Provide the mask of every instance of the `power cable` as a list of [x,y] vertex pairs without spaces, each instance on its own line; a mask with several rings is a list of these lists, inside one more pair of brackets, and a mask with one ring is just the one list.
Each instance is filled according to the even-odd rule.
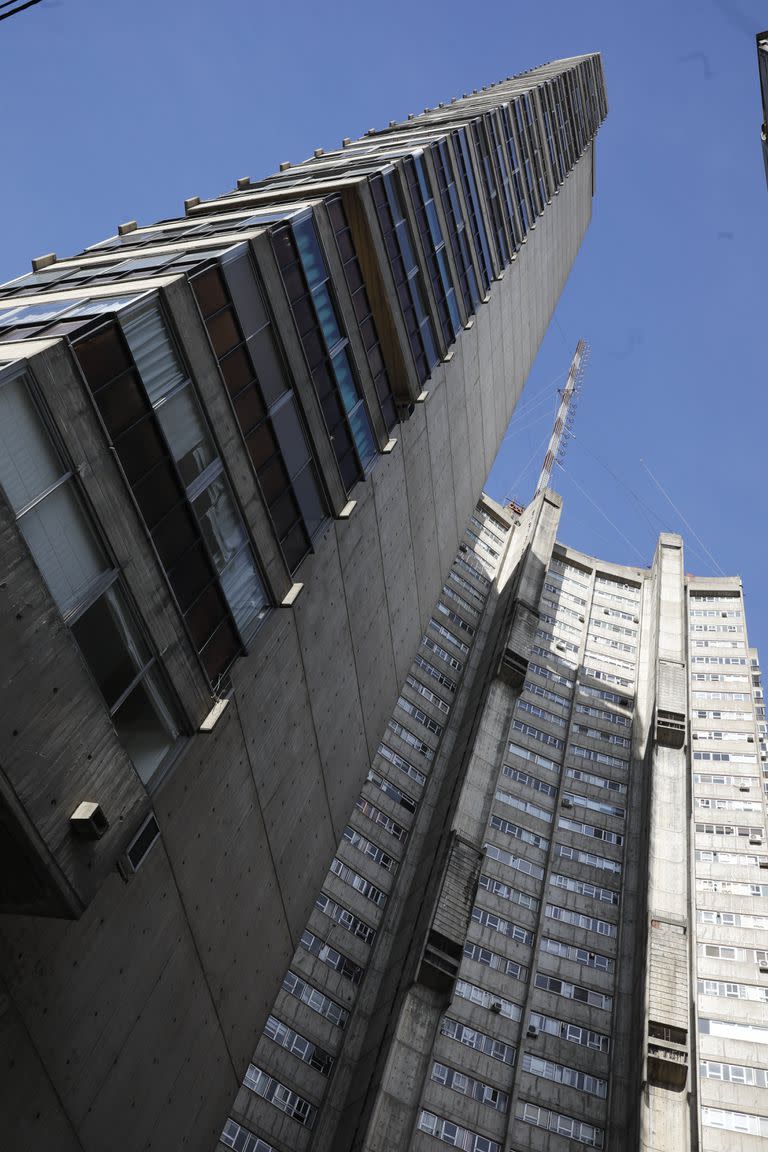
[[648,474],[667,500],[714,566],[717,571],[721,576],[725,576],[725,573],[715,558],[692,527],[680,510],[674,503],[662,485],[654,475],[642,458],[640,462]]
[[611,526],[618,535],[627,543],[634,553],[638,555],[643,562],[645,559],[640,551],[607,514],[592,498],[589,494],[579,483],[569,469],[566,469],[563,463],[558,461],[559,467],[570,476],[571,480],[579,490]]
[[[26,2],[20,4],[10,12],[4,13],[0,13],[0,20],[5,20],[18,13],[37,4],[42,2],[42,0],[26,0]],[[16,0],[5,0],[5,3],[0,4],[0,8],[5,8],[16,2]]]

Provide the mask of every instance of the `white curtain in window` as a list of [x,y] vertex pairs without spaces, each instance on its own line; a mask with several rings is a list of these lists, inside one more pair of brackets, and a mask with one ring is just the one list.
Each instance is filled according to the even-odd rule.
[[156,309],[151,309],[123,323],[123,329],[143,383],[153,406],[186,378],[161,313]]

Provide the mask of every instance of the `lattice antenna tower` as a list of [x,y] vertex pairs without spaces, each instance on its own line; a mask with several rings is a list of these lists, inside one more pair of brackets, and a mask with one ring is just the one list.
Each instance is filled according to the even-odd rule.
[[573,427],[577,399],[583,382],[583,378],[590,351],[589,346],[583,339],[579,339],[565,385],[559,392],[561,398],[549,443],[533,498],[549,486],[552,473],[555,463],[563,463],[568,444],[573,437]]

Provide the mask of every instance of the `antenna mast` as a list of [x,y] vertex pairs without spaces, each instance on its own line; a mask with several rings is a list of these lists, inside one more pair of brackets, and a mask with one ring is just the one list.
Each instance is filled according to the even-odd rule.
[[573,435],[573,423],[575,412],[574,402],[581,388],[584,372],[590,349],[584,340],[580,339],[571,363],[566,383],[563,389],[559,390],[561,398],[552,433],[534,494],[534,498],[549,485],[552,471],[555,463],[561,463],[564,457],[567,445]]

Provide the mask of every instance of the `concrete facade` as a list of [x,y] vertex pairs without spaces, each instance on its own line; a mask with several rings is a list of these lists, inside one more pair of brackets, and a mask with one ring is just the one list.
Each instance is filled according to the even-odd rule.
[[561,499],[547,490],[521,516],[481,498],[431,618],[444,626],[444,654],[455,661],[448,689],[428,626],[361,792],[218,1144],[247,1152],[333,1149],[430,1152],[442,1143],[474,1152],[575,1147],[756,1152],[768,1134],[764,1096],[768,1086],[768,919],[764,915],[766,722],[757,655],[748,646],[740,581],[686,575],[681,537],[663,533],[649,568],[615,566],[556,543]]
[[[423,635],[453,644],[430,624],[430,617],[591,215],[594,137],[606,109],[599,58],[585,57],[549,65],[258,183],[239,181],[237,191],[209,202],[189,201],[185,217],[142,229],[129,222],[111,239],[70,260],[39,259],[32,276],[0,288],[1,481],[0,845],[4,862],[0,956],[3,1147],[8,1149],[211,1148],[221,1127],[242,1082],[286,971],[307,928],[326,926],[312,902],[332,859],[356,859],[343,834],[390,717]],[[337,1115],[366,1117],[365,1045],[389,1026],[390,1009],[377,1006],[378,1020],[355,1019],[346,1073],[336,1075],[321,1129],[331,1148]],[[405,303],[383,217],[400,204],[401,263],[411,251],[411,304]],[[76,833],[69,818],[81,802],[98,803],[109,826]],[[334,875],[335,890],[361,919],[368,906]],[[384,820],[402,806],[369,780]],[[387,207],[374,200],[381,170],[390,171]],[[193,541],[179,563],[169,558],[183,529]],[[206,593],[189,592],[194,565],[205,567]],[[402,942],[392,939],[381,984],[397,962]],[[300,978],[329,965],[307,952]],[[437,161],[453,179],[453,199],[440,183]],[[347,959],[360,965],[362,944],[354,939]],[[393,731],[392,751],[414,753]],[[414,157],[430,153],[417,183]]]

